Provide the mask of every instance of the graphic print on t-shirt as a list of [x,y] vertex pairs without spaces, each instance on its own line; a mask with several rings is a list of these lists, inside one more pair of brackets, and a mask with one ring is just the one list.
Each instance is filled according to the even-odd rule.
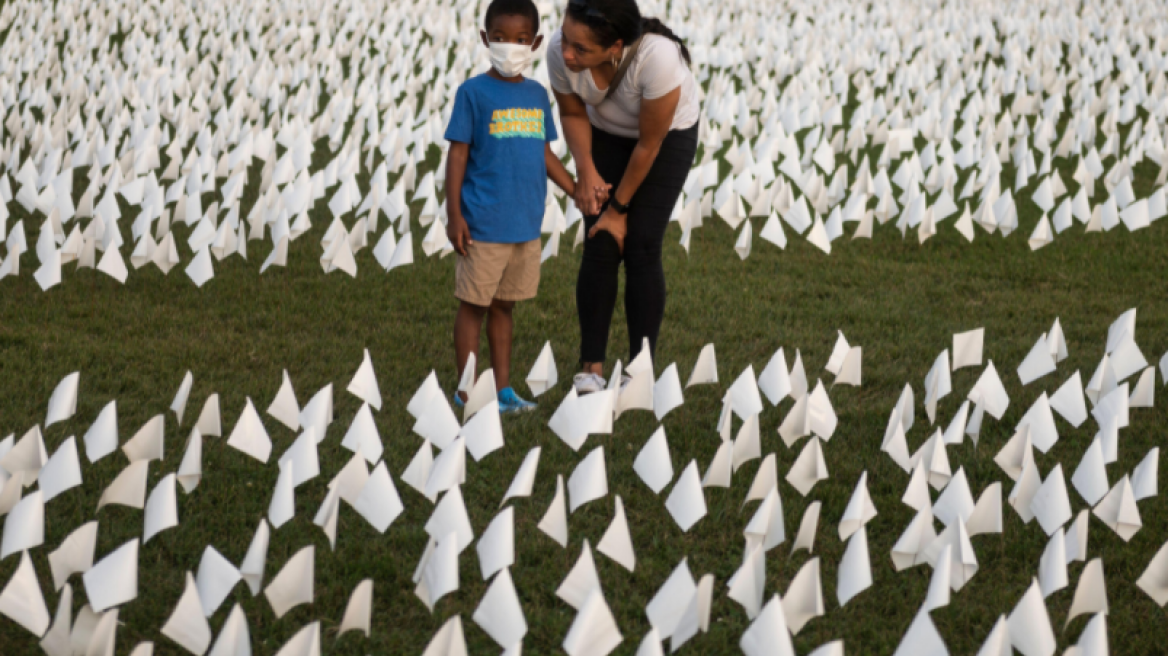
[[488,131],[493,138],[504,138],[517,137],[536,138],[541,140],[545,139],[544,112],[540,109],[508,109],[504,110],[494,110]]

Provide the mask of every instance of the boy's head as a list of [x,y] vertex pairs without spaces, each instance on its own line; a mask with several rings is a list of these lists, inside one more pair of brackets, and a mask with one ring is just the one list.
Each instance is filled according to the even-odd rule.
[[486,11],[485,22],[485,29],[481,34],[484,44],[489,47],[491,43],[506,43],[531,46],[535,50],[543,39],[539,34],[540,18],[538,10],[532,0],[492,0]]

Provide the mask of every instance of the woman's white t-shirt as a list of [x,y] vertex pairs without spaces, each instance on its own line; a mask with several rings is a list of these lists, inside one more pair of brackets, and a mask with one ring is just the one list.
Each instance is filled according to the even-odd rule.
[[645,34],[634,59],[629,65],[625,77],[611,97],[604,99],[607,91],[597,88],[590,69],[575,73],[566,67],[562,52],[562,30],[557,30],[552,35],[547,51],[549,81],[554,91],[564,94],[574,93],[584,101],[592,125],[611,134],[632,138],[639,138],[639,120],[641,100],[659,98],[680,87],[681,94],[670,129],[677,130],[690,128],[699,120],[700,107],[695,78],[682,56],[678,45],[669,38],[655,34]]

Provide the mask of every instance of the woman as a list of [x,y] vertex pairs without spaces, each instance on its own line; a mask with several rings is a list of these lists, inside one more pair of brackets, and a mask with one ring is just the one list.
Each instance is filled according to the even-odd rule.
[[603,370],[611,320],[616,302],[619,266],[624,262],[626,279],[625,305],[630,343],[630,360],[636,357],[646,338],[653,353],[664,312],[666,288],[661,256],[665,230],[693,162],[698,141],[699,98],[688,51],[680,39],[657,19],[642,17],[635,0],[569,0],[562,28],[552,35],[548,50],[549,79],[559,108],[563,132],[576,165],[578,179],[575,201],[584,215],[588,233],[577,284],[577,303],[581,332],[581,371],[573,380],[579,394],[605,389]]

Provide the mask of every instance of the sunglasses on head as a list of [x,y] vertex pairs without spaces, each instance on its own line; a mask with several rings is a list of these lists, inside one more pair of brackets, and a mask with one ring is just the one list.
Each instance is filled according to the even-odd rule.
[[585,17],[597,19],[605,22],[609,22],[606,16],[597,9],[590,6],[587,0],[570,0],[568,4],[569,7],[575,10],[583,12]]

